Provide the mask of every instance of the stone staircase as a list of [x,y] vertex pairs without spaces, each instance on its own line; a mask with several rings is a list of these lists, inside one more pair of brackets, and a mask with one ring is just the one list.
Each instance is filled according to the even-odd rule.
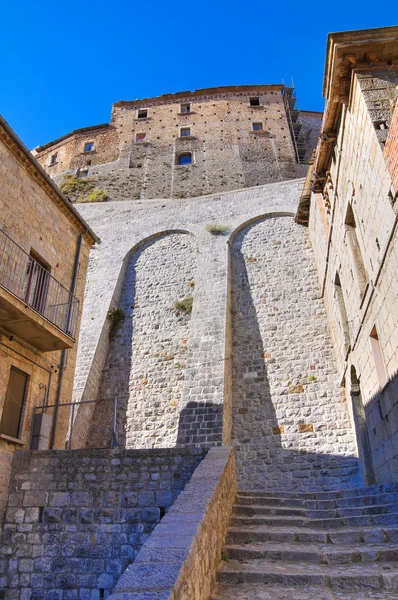
[[217,574],[217,584],[210,600],[358,600],[398,598],[398,484],[393,484],[331,492],[297,493],[239,492],[233,511],[230,527]]

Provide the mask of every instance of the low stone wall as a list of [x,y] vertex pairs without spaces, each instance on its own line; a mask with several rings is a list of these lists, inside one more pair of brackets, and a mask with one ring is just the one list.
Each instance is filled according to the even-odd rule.
[[7,599],[65,600],[69,599],[94,600],[107,597],[121,574],[138,553],[143,544],[185,486],[207,451],[196,449],[97,450],[18,452],[14,456],[9,498],[0,546],[0,597]]
[[144,545],[133,564],[124,573],[108,600],[207,600],[215,583],[216,570],[221,558],[221,551],[227,531],[232,507],[236,494],[236,474],[233,450],[227,447],[215,447],[210,449],[206,457],[196,469],[190,481],[175,503]]

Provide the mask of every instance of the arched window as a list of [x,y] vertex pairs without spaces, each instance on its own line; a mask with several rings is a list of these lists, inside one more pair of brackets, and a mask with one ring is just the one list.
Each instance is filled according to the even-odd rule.
[[180,165],[187,165],[192,163],[192,154],[189,152],[179,154],[177,164]]

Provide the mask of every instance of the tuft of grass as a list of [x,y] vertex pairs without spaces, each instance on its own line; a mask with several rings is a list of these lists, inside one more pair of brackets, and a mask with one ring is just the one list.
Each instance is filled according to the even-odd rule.
[[221,552],[221,560],[227,562],[229,562],[229,557],[226,550],[224,549],[222,549]]
[[194,297],[190,296],[182,300],[177,300],[173,303],[173,307],[177,312],[181,312],[185,314],[191,314],[192,312],[193,302],[193,298]]
[[108,193],[106,190],[99,188],[95,188],[94,190],[87,195],[85,199],[80,199],[79,202],[102,202],[108,199]]
[[223,235],[229,231],[230,227],[230,226],[226,225],[216,224],[208,224],[207,226],[206,224],[206,229],[210,234],[215,235]]
[[76,200],[82,196],[84,196],[91,191],[95,186],[95,181],[91,178],[79,178],[70,174],[65,174],[62,182],[59,187],[64,194],[72,199]]
[[107,318],[111,321],[111,325],[109,333],[109,339],[112,340],[115,336],[118,328],[120,324],[125,318],[125,313],[122,308],[114,307],[116,308],[109,309],[107,314]]

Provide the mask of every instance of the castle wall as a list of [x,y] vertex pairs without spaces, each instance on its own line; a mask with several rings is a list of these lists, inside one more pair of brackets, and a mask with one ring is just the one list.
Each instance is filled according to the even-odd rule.
[[[174,198],[197,197],[202,195],[297,178],[305,175],[305,165],[297,164],[282,95],[283,85],[264,85],[230,88],[218,88],[187,94],[182,93],[139,101],[117,103],[113,106],[111,124],[108,129],[85,128],[34,151],[40,163],[58,183],[62,182],[63,174],[84,167],[88,176],[94,179],[99,187],[108,190],[110,200],[126,200],[169,197]],[[320,116],[313,113],[304,117],[304,130],[308,131],[309,157],[316,142],[320,126]],[[192,164],[179,165],[179,155],[191,152]],[[93,152],[85,153],[83,144],[94,142]],[[250,106],[250,100],[258,97],[259,106]],[[182,112],[182,105],[190,105],[190,112]],[[138,118],[141,110],[147,110],[146,118]],[[253,123],[260,123],[262,130],[254,130]],[[57,162],[51,166],[51,157],[57,154]],[[184,128],[189,128],[188,135],[182,135]]]
[[295,224],[291,216],[278,216],[251,223],[235,236],[232,247],[233,394],[233,437],[236,448],[237,471],[241,489],[293,489],[304,492],[309,485],[332,489],[350,487],[355,480],[361,485],[356,454],[356,446],[343,389],[339,385],[324,305],[321,298],[307,229]]
[[125,275],[119,305],[126,315],[110,344],[98,396],[99,401],[87,443],[95,448],[104,443],[110,446],[113,402],[114,396],[118,396],[118,444],[129,447],[140,448],[161,446],[170,448],[176,444],[181,394],[190,334],[190,314],[174,308],[174,302],[192,297],[195,281],[197,251],[195,239],[192,235],[181,233],[168,233],[154,239],[131,254]]
[[[350,432],[346,406],[342,399],[337,372],[333,366],[325,320],[306,230],[292,222],[302,182],[291,181],[192,200],[173,201],[169,200],[107,204],[79,205],[79,210],[98,231],[103,242],[92,254],[82,331],[74,393],[76,399],[97,400],[96,415],[104,395],[123,389],[129,396],[130,410],[121,409],[121,441],[131,435],[133,427],[138,428],[146,446],[193,445],[208,446],[235,443],[240,454],[241,485],[253,485],[253,476],[246,473],[246,460],[256,455],[256,486],[265,485],[266,475],[277,472],[276,466],[290,449],[299,464],[302,450],[312,463],[300,478],[285,480],[293,487],[306,484],[306,477],[320,469],[324,486],[355,484],[357,463],[355,443]],[[286,433],[269,437],[253,454],[244,438],[261,435],[265,407],[241,413],[242,391],[236,380],[252,359],[256,368],[269,369],[273,378],[273,395],[267,400],[271,411],[276,410]],[[238,231],[247,224],[251,246],[246,258],[258,258],[247,264],[254,278],[250,283],[256,304],[246,322],[237,325],[236,274],[243,259],[235,247],[235,239],[246,239]],[[127,318],[109,347],[107,310],[113,306],[124,306]],[[193,296],[192,317],[176,316],[172,309],[173,301],[189,293]],[[269,471],[260,466],[264,447],[276,439],[279,449],[272,458],[275,464]],[[213,235],[205,228],[212,224],[223,225],[227,231],[222,235]],[[334,426],[327,423],[325,406],[333,400]],[[251,333],[258,326],[261,331],[261,341],[251,339]],[[276,301],[263,306],[262,301],[270,292]],[[275,315],[274,307],[279,307],[278,320],[271,324],[270,314]],[[107,355],[102,373],[97,357]],[[170,334],[162,342],[162,321]],[[104,431],[94,420],[93,430]],[[237,426],[250,424],[246,433]],[[333,481],[334,475],[342,478],[338,484]],[[302,324],[296,332],[295,318]],[[258,225],[257,219],[271,217]],[[194,288],[187,285],[193,278]]]
[[[360,382],[360,389],[367,419],[368,436],[373,453],[374,470],[380,482],[389,481],[397,476],[396,436],[398,431],[395,420],[388,416],[394,405],[389,401],[382,406],[378,401],[379,391],[393,379],[398,365],[398,340],[397,336],[398,290],[396,283],[397,261],[396,205],[391,176],[383,151],[388,129],[379,129],[379,124],[383,119],[389,123],[397,94],[396,86],[397,80],[393,72],[375,74],[362,72],[354,76],[350,105],[344,110],[330,166],[330,173],[324,194],[313,194],[311,201],[310,233],[321,281],[324,285],[324,297],[331,327],[331,334],[341,374],[346,376],[347,392],[350,401],[350,370],[354,366]],[[375,357],[375,342],[379,348],[379,358]],[[355,226],[349,213],[349,203],[352,208]],[[336,273],[341,283],[336,286]],[[374,342],[375,326],[378,340]],[[385,377],[380,377],[380,367],[384,373]]]

